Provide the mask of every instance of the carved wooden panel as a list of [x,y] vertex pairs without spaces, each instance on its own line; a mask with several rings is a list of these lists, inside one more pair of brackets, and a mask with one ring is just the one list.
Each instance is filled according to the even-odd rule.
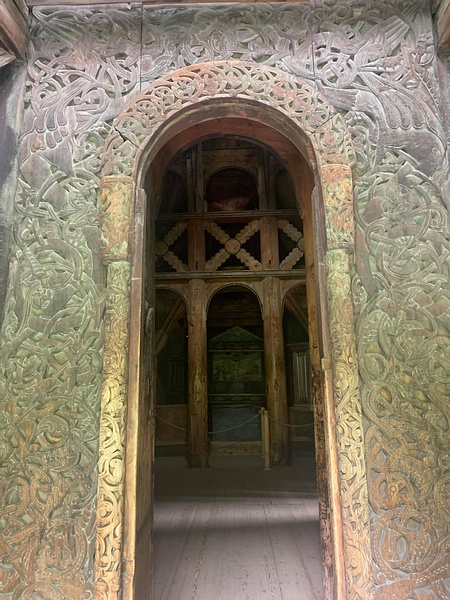
[[127,411],[124,403],[127,382],[130,266],[127,261],[118,261],[108,265],[108,295],[106,305],[105,348],[103,363],[103,377],[101,393],[101,410],[99,430],[101,453],[99,457],[99,470],[97,500],[97,522],[95,576],[95,594],[97,598],[115,597],[121,588],[122,545],[124,489],[125,466],[124,461],[125,433]]
[[[214,69],[186,77],[184,94],[194,102],[201,88],[217,95],[234,92],[264,102],[268,96],[294,118],[301,113],[306,134],[314,136],[318,160],[339,165],[343,157],[354,166],[356,245],[352,290],[355,306],[369,496],[375,597],[438,600],[448,597],[449,495],[448,445],[450,373],[449,209],[447,142],[442,123],[431,20],[427,1],[321,2],[300,5],[282,4],[140,9],[117,5],[113,7],[34,8],[23,136],[20,145],[21,189],[16,201],[16,221],[7,310],[2,329],[2,482],[6,491],[0,494],[5,521],[0,537],[5,572],[1,597],[89,598],[92,592],[98,422],[104,299],[97,207],[101,156],[114,119],[140,89],[165,76],[137,105],[131,131],[125,119],[105,152],[119,159],[106,165],[110,174],[133,172],[132,158],[154,116],[173,104],[170,71],[197,63],[232,59],[265,66],[259,77],[243,63],[224,78]],[[361,469],[349,448],[341,457],[355,470]],[[344,214],[340,236],[354,242]],[[274,72],[290,73],[279,88]],[[326,192],[331,199],[337,191],[334,178]],[[295,88],[289,75],[300,77],[305,85]],[[343,119],[353,140],[343,139]],[[350,180],[338,177],[341,192]],[[350,597],[357,598],[358,581]]]

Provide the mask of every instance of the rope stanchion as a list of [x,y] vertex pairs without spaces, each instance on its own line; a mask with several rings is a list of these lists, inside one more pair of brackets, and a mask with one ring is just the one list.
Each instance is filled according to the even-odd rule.
[[271,466],[270,457],[270,432],[268,416],[268,411],[262,407],[260,411],[261,417],[262,443],[262,451],[264,462],[264,470],[270,470]]
[[[314,422],[305,424],[300,424],[296,425],[283,423],[277,420],[270,416],[266,410],[267,414],[267,418],[277,424],[285,427],[296,428],[301,428],[314,426]],[[208,434],[214,434],[223,433],[237,429],[249,423],[258,418],[258,415],[255,416],[235,426],[225,429],[217,431],[208,431]],[[176,425],[166,420],[159,415],[155,414],[156,418],[161,421],[174,428],[183,431],[187,432],[187,429]],[[260,410],[265,410],[264,408]]]

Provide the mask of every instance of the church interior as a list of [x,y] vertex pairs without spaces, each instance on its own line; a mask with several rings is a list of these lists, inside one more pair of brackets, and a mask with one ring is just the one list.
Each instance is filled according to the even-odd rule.
[[0,600],[448,600],[450,596],[450,279],[450,62],[450,0],[158,1],[0,0]]

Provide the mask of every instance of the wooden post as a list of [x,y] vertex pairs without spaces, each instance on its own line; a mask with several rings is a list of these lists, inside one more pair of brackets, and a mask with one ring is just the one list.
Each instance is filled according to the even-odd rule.
[[207,338],[206,315],[206,283],[198,279],[191,279],[188,285],[189,292],[188,305],[188,430],[188,464],[193,467],[208,467],[208,406],[207,383]]
[[262,268],[268,270],[279,268],[278,234],[278,228],[277,219],[274,217],[261,217],[261,258]]
[[261,420],[262,442],[262,451],[264,462],[264,470],[270,470],[271,466],[270,461],[270,433],[268,413],[266,409],[262,408],[261,411]]
[[263,281],[263,304],[264,338],[265,367],[267,394],[267,409],[272,420],[270,429],[271,433],[271,465],[287,465],[289,460],[289,440],[288,428],[284,425],[288,424],[288,414],[284,349],[282,314],[282,304],[279,278],[269,277]]
[[204,220],[190,220],[188,226],[188,262],[189,270],[192,272],[205,270],[205,237]]

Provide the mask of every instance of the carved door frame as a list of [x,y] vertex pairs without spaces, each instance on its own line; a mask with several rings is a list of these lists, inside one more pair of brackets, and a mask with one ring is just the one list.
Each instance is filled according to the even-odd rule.
[[325,229],[323,248],[315,254],[318,293],[323,299],[321,309],[321,334],[327,341],[322,348],[321,371],[324,406],[324,432],[326,440],[326,478],[328,489],[328,531],[321,532],[331,545],[333,581],[327,589],[327,600],[371,599],[372,581],[368,495],[351,288],[350,259],[354,244],[352,169],[354,153],[344,120],[320,95],[312,84],[278,70],[254,63],[225,61],[197,65],[176,71],[156,81],[130,103],[128,107],[115,121],[105,146],[100,193],[100,219],[104,262],[107,267],[107,306],[100,425],[95,587],[96,598],[138,598],[136,587],[140,569],[136,561],[137,538],[151,529],[151,497],[146,515],[136,506],[137,488],[143,482],[138,448],[149,444],[151,408],[145,405],[140,371],[142,338],[145,325],[143,281],[144,277],[145,197],[141,189],[149,165],[165,142],[187,127],[215,118],[218,110],[228,110],[240,117],[256,121],[261,117],[278,133],[288,138],[307,159],[314,174],[316,189],[313,204],[313,229],[318,236]]

